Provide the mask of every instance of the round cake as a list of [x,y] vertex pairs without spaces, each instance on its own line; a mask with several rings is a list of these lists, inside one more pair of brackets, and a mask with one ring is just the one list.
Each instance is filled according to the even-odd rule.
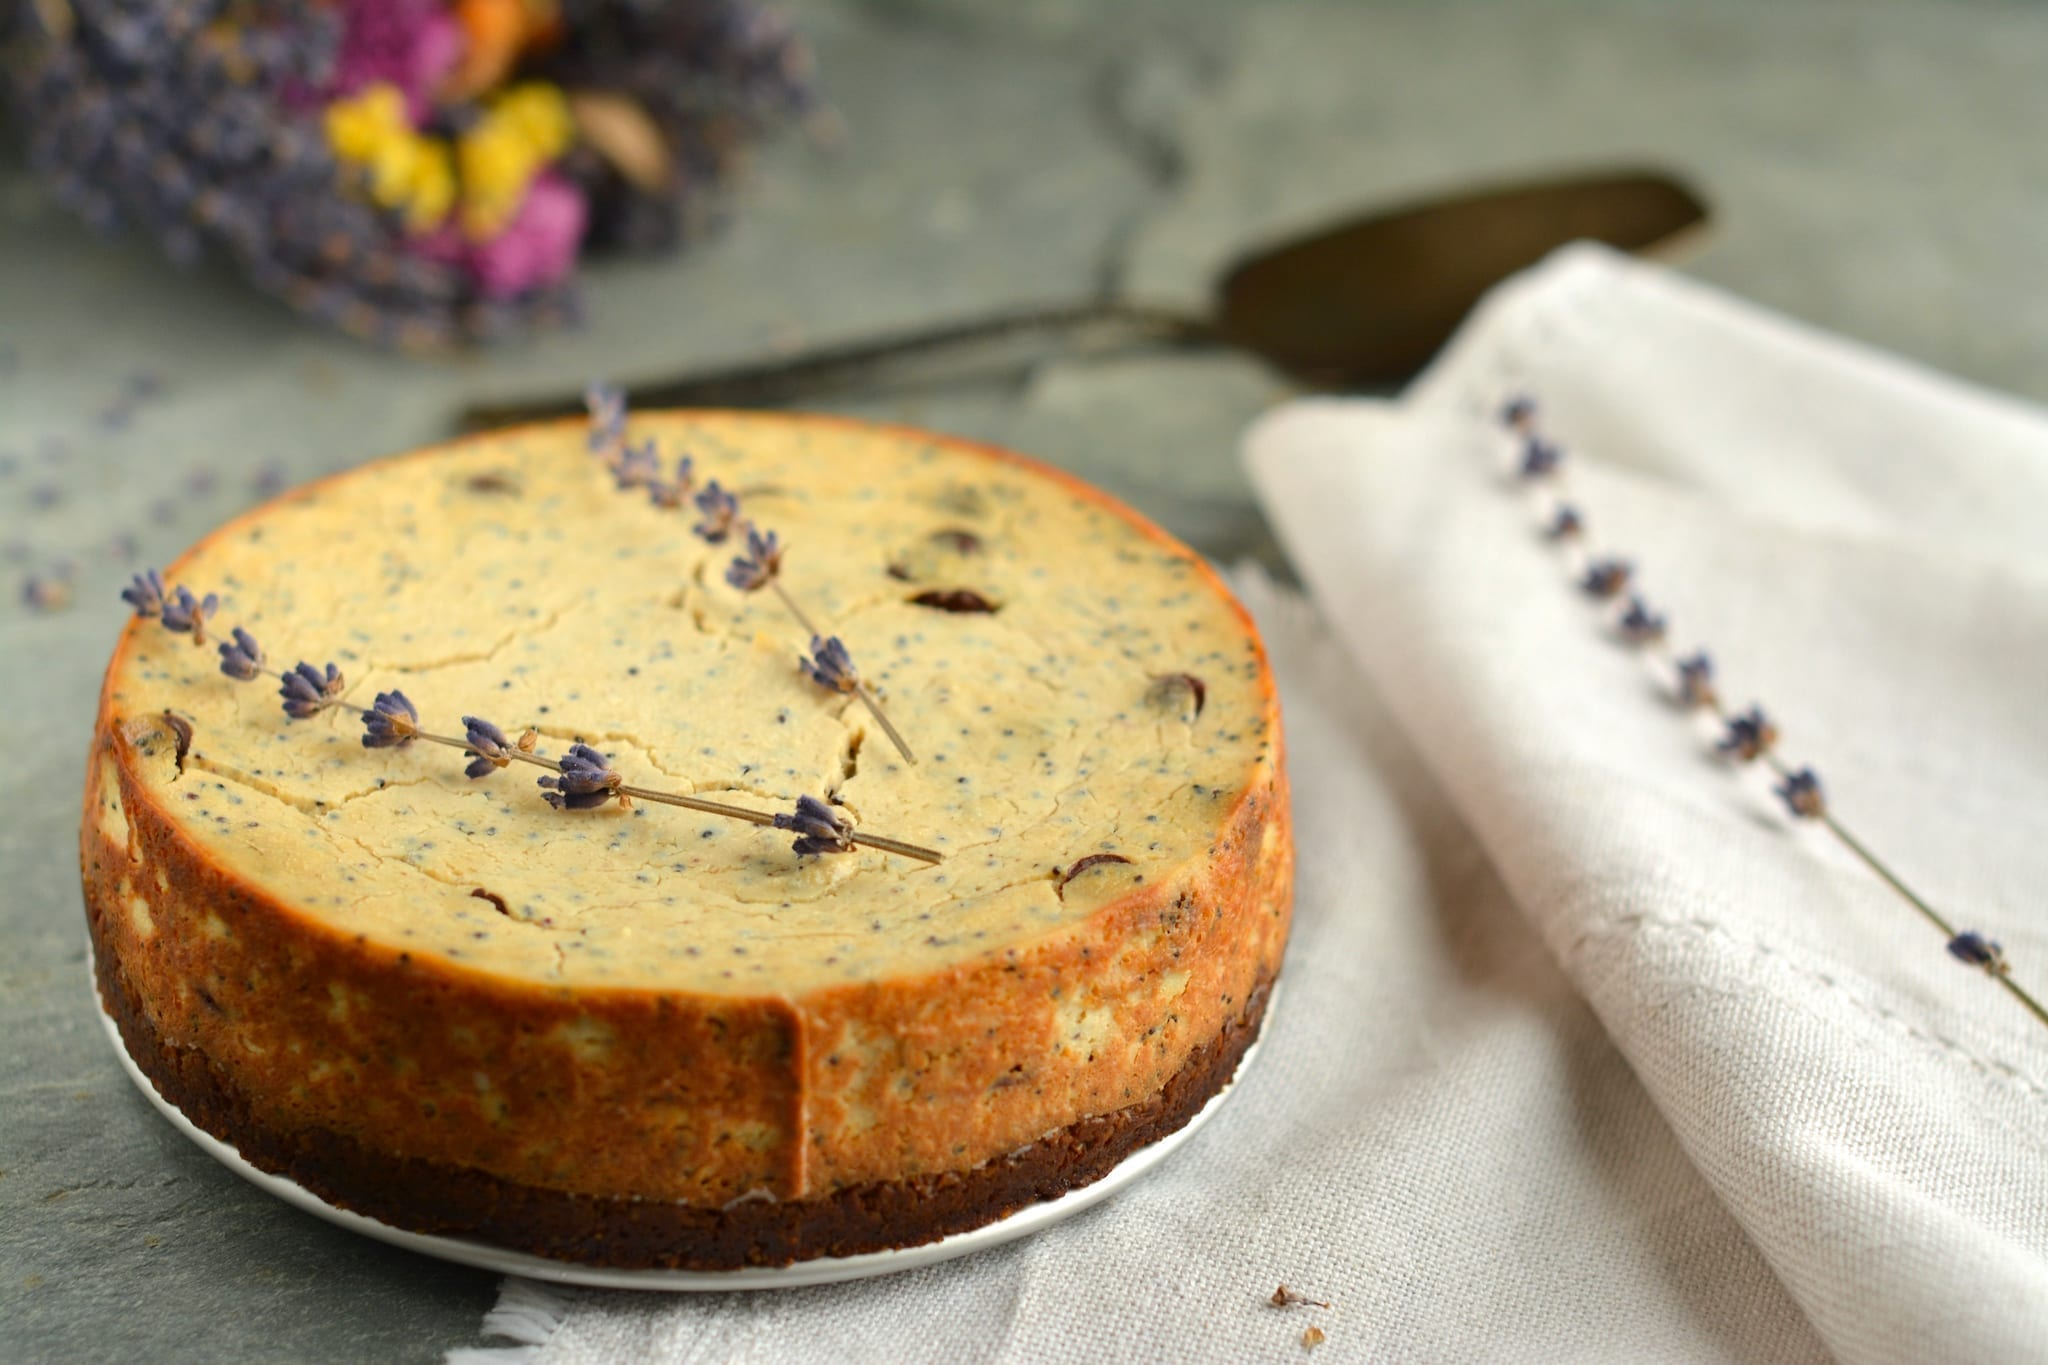
[[[575,422],[523,428],[374,463],[290,494],[221,528],[147,585],[106,673],[86,788],[81,861],[100,992],[138,1066],[191,1121],[334,1203],[387,1221],[592,1265],[718,1269],[909,1246],[980,1225],[1089,1181],[1190,1118],[1234,1074],[1279,969],[1291,910],[1292,848],[1277,696],[1252,623],[1198,556],[1126,508],[1060,472],[1003,452],[907,429],[771,414],[638,415],[610,446]],[[665,804],[634,792],[708,800],[798,832]],[[708,493],[738,504],[729,529],[697,505]],[[600,775],[577,788],[571,745]],[[839,669],[807,627],[844,644]],[[860,840],[928,848],[937,863]]]

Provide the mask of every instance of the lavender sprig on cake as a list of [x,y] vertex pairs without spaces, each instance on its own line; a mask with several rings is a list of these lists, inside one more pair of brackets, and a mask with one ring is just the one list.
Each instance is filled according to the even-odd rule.
[[[741,548],[724,571],[727,584],[745,594],[771,589],[811,640],[814,655],[824,634],[793,596],[783,580],[782,569],[787,549],[774,530],[762,527],[743,514],[740,498],[714,478],[692,494],[694,467],[690,457],[679,458],[674,480],[662,480],[658,448],[652,439],[635,446],[625,435],[626,401],[620,389],[597,383],[585,391],[590,427],[587,443],[623,490],[646,488],[656,507],[677,508],[688,496],[698,515],[691,532],[710,546],[724,546],[736,540]],[[831,637],[844,667],[832,669],[830,683],[805,662],[806,671],[827,690],[850,692],[864,705],[907,764],[917,762],[905,739],[887,715],[874,689],[854,669],[843,644]]]
[[[1960,931],[1842,824],[1825,798],[1819,776],[1811,766],[1793,767],[1778,756],[1779,728],[1759,705],[1734,713],[1723,708],[1710,656],[1703,649],[1679,658],[1663,652],[1669,622],[1633,593],[1613,625],[1622,640],[1661,656],[1668,669],[1671,698],[1684,709],[1705,711],[1723,726],[1714,748],[1739,764],[1763,763],[1779,779],[1772,789],[1794,820],[1818,823],[1944,936],[1949,953],[1963,963],[1984,969],[2042,1023],[2048,1025],[2048,1008],[2014,980],[2000,944],[1973,930]],[[1564,448],[1540,434],[1535,401],[1522,395],[1511,398],[1498,410],[1501,422],[1516,439],[1513,471],[1533,487],[1538,525],[1545,538],[1558,544],[1573,567],[1573,577],[1582,592],[1602,602],[1612,601],[1634,584],[1634,568],[1628,559],[1584,550],[1585,522],[1577,507],[1565,500],[1561,490]]]
[[[800,798],[796,815],[762,812],[727,803],[625,783],[601,751],[578,741],[558,760],[537,753],[535,732],[528,730],[516,742],[491,720],[464,715],[462,736],[443,735],[424,729],[417,706],[399,690],[377,693],[370,708],[356,706],[343,700],[344,676],[331,661],[322,669],[303,661],[287,672],[268,669],[260,642],[239,624],[218,647],[221,674],[240,682],[266,676],[279,680],[283,711],[290,720],[310,719],[332,709],[353,713],[363,722],[363,748],[401,748],[417,741],[458,749],[471,757],[464,774],[473,779],[483,779],[516,761],[549,769],[552,775],[538,780],[546,801],[559,810],[594,810],[615,800],[626,807],[636,800],[688,809],[766,827],[798,831],[794,851],[806,856],[865,847],[936,864],[944,859],[936,850],[858,830],[839,816],[822,825],[815,811],[831,809],[808,794]],[[218,610],[218,594],[196,597],[182,585],[165,594],[160,574],[152,568],[121,593],[141,617],[154,616],[166,630],[192,635],[195,643],[204,644],[204,621]]]

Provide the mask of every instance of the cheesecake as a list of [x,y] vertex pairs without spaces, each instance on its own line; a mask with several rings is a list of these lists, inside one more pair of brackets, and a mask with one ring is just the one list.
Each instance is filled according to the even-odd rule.
[[[1087,1183],[1185,1122],[1228,1081],[1260,1026],[1288,933],[1293,855],[1278,699],[1254,625],[1202,559],[1130,510],[1064,473],[1009,453],[923,432],[825,417],[655,412],[632,417],[625,436],[672,474],[666,497],[627,487],[578,422],[528,426],[374,462],[293,492],[219,528],[167,569],[166,584],[218,599],[196,634],[132,615],[107,669],[87,771],[80,854],[98,991],[132,1058],[166,1100],[255,1165],[386,1223],[592,1265],[716,1270],[907,1247],[979,1226]],[[459,737],[477,716],[543,759],[586,745],[625,786],[773,816],[805,797],[841,828],[922,847],[937,861],[852,842],[824,849],[771,826],[649,800],[550,803],[541,767],[483,762],[444,743],[367,744],[359,707],[401,693],[422,731]],[[778,547],[775,591],[749,591],[732,541],[707,542],[687,495],[714,480]],[[226,677],[216,646],[236,627],[274,673],[308,663],[333,703],[288,716],[274,677]],[[839,641],[875,704],[820,681],[809,625]]]

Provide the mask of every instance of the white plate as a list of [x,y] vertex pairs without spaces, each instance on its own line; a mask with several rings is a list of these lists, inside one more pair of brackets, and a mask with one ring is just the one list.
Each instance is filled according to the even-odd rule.
[[[130,1056],[112,1018],[105,1011],[95,986],[92,997],[124,1070],[141,1091],[177,1130],[216,1160],[270,1195],[348,1230],[427,1256],[538,1280],[589,1287],[697,1292],[800,1287],[846,1281],[905,1271],[955,1258],[1021,1238],[1088,1209],[1144,1175],[1189,1139],[1216,1112],[1257,1055],[1262,1041],[1256,1038],[1242,1055],[1236,1074],[1185,1125],[1126,1158],[1098,1180],[1051,1201],[1031,1205],[999,1221],[917,1247],[844,1257],[812,1259],[781,1267],[709,1271],[610,1268],[549,1259],[459,1237],[419,1234],[334,1206],[289,1178],[265,1172],[248,1163],[235,1148],[197,1127],[160,1094]],[[1269,1021],[1279,990],[1270,993],[1265,1016]]]

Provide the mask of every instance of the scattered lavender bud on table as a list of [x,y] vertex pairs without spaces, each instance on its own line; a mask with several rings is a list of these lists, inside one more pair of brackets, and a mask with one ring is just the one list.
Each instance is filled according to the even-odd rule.
[[21,597],[25,605],[42,612],[55,612],[67,608],[73,600],[73,589],[68,575],[61,571],[31,574],[23,581]]
[[1546,537],[1555,541],[1563,541],[1577,538],[1584,533],[1585,527],[1581,513],[1571,504],[1559,504],[1545,528]]

